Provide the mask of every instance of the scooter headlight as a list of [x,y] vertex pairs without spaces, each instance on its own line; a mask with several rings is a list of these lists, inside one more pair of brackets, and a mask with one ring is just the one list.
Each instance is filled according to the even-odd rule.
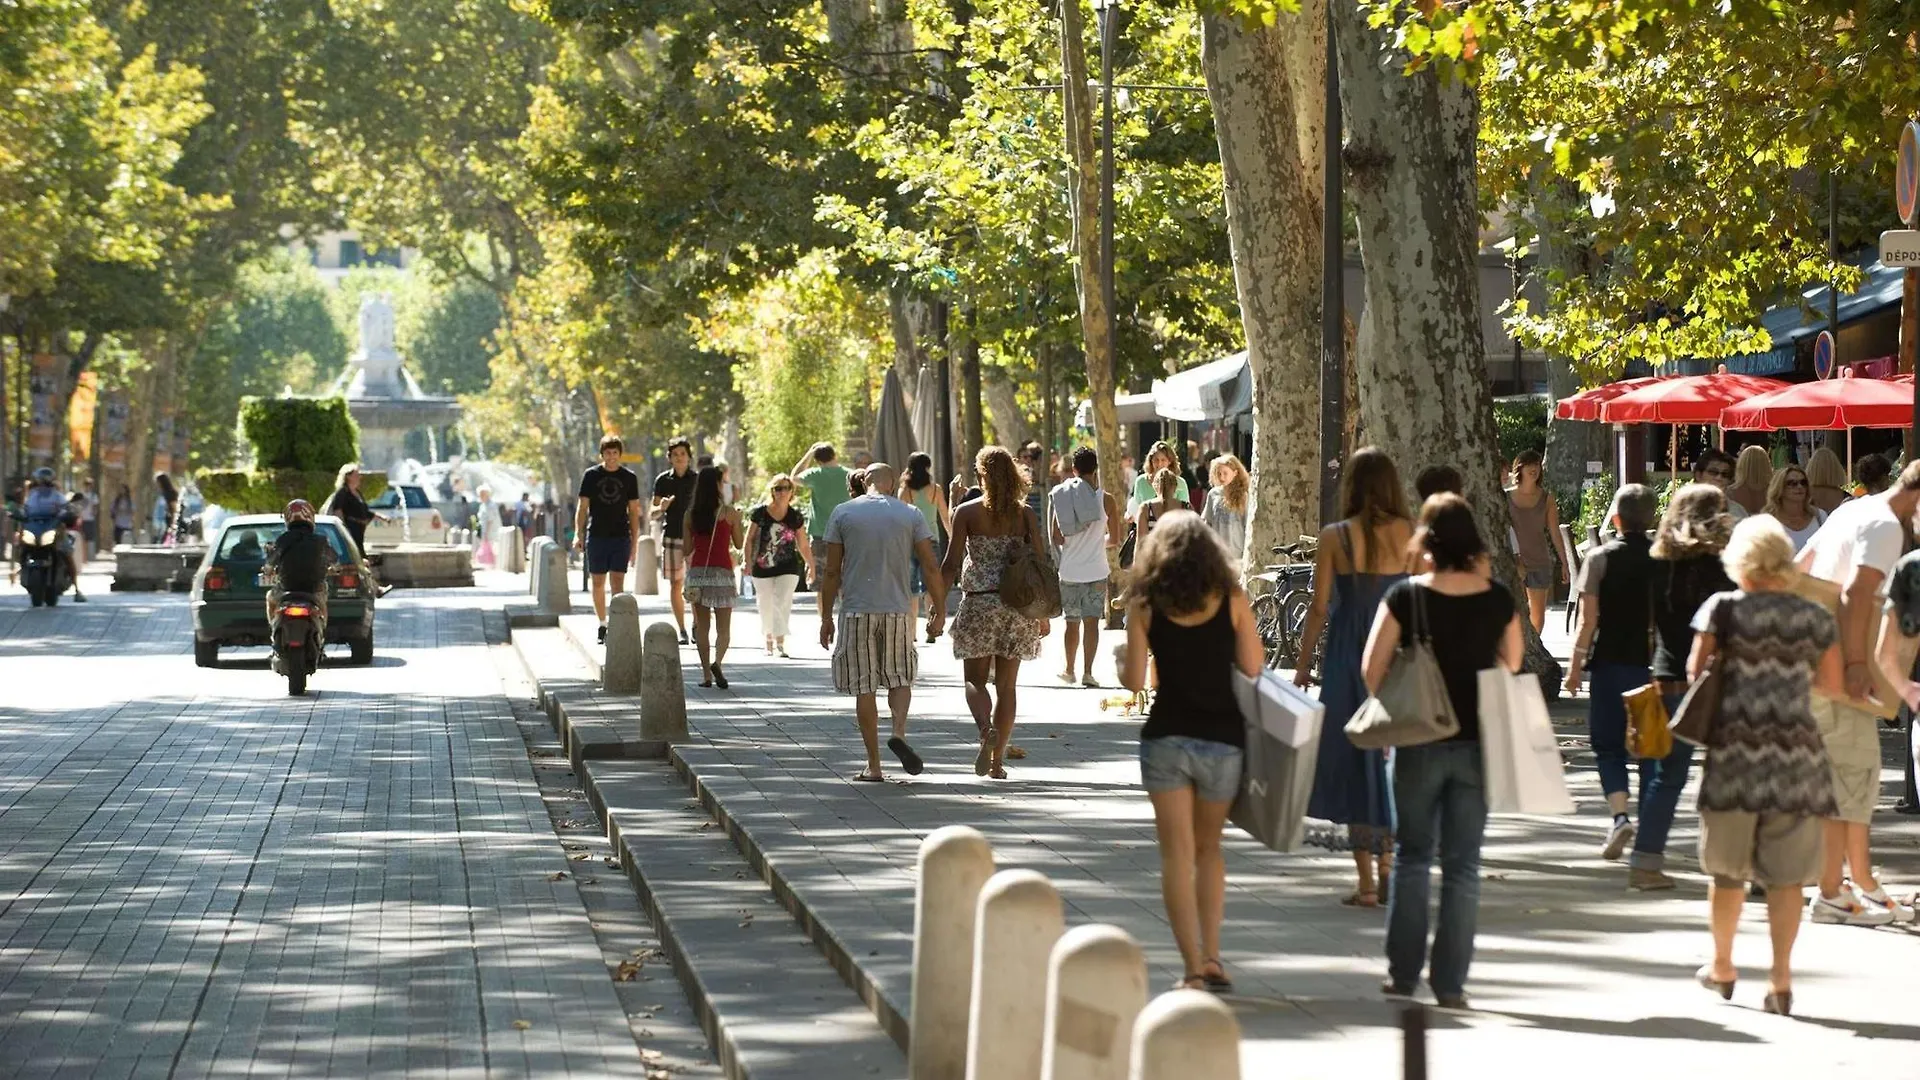
[[53,546],[56,542],[58,535],[58,529],[43,531],[32,541],[36,544],[42,546]]

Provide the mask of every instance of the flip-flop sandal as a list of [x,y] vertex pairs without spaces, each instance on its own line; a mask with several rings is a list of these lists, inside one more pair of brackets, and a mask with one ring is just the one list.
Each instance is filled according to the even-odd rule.
[[729,688],[729,684],[718,664],[712,665],[712,677],[716,687],[724,689]]
[[920,755],[900,736],[889,737],[887,745],[899,760],[907,773],[911,775],[920,775],[924,769],[924,762]]
[[983,777],[987,775],[991,764],[991,747],[983,741],[974,761],[974,775]]
[[[1232,980],[1225,973],[1224,966],[1218,958],[1206,958],[1201,976],[1206,985],[1206,989],[1217,994],[1231,993],[1234,987]],[[1220,974],[1214,975],[1205,968],[1215,968],[1219,969]]]
[[1339,902],[1344,906],[1364,908],[1378,908],[1380,904],[1377,890],[1373,891],[1356,890],[1347,897]]
[[1007,760],[1021,760],[1027,758],[1027,753],[1023,748],[1010,744],[1006,749],[1004,755]]
[[853,776],[852,780],[858,782],[880,783],[884,782],[884,775],[876,775],[867,773],[863,771]]
[[1000,780],[1007,779],[1007,774],[1003,767],[992,767],[988,773],[988,777],[993,779]]
[[1187,974],[1173,984],[1171,989],[1176,990],[1186,989],[1203,991],[1208,989],[1205,977],[1199,974]]

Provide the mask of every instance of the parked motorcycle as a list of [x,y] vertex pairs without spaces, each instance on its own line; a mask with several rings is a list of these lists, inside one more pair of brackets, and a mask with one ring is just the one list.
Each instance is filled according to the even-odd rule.
[[65,559],[60,551],[61,523],[59,517],[39,516],[26,519],[21,529],[21,583],[28,593],[32,607],[53,606],[71,585]]
[[317,600],[310,595],[294,593],[281,597],[272,642],[274,668],[286,676],[290,696],[304,696],[308,678],[319,666],[321,647]]

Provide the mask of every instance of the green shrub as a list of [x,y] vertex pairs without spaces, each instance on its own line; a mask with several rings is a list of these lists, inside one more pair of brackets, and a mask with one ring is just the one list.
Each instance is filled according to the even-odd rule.
[[1529,449],[1545,454],[1547,441],[1548,405],[1544,399],[1526,398],[1495,401],[1494,406],[1498,444],[1503,466],[1508,465],[1522,452]]
[[[233,513],[279,513],[292,499],[305,498],[318,509],[333,492],[337,471],[309,471],[281,469],[264,471],[209,470],[196,474],[195,481],[205,499]],[[385,473],[362,473],[362,496],[369,500],[375,499],[387,489]]]
[[1574,524],[1575,539],[1576,543],[1583,541],[1589,528],[1604,528],[1616,486],[1613,475],[1608,472],[1591,478],[1583,482],[1579,515]]
[[358,430],[344,398],[279,397],[275,398],[244,397],[240,409],[240,432],[253,448],[255,469],[334,473],[340,466],[358,459]]

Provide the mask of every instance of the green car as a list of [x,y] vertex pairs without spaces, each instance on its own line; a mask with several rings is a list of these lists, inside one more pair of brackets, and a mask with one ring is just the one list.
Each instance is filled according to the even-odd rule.
[[[194,577],[190,596],[196,665],[215,667],[220,646],[271,645],[265,605],[266,587],[258,583],[269,549],[286,528],[279,515],[261,514],[228,518],[212,541]],[[331,543],[335,561],[328,597],[327,643],[347,642],[353,664],[369,664],[373,656],[376,587],[368,558],[357,549],[339,518],[323,515],[316,518],[315,529]]]

